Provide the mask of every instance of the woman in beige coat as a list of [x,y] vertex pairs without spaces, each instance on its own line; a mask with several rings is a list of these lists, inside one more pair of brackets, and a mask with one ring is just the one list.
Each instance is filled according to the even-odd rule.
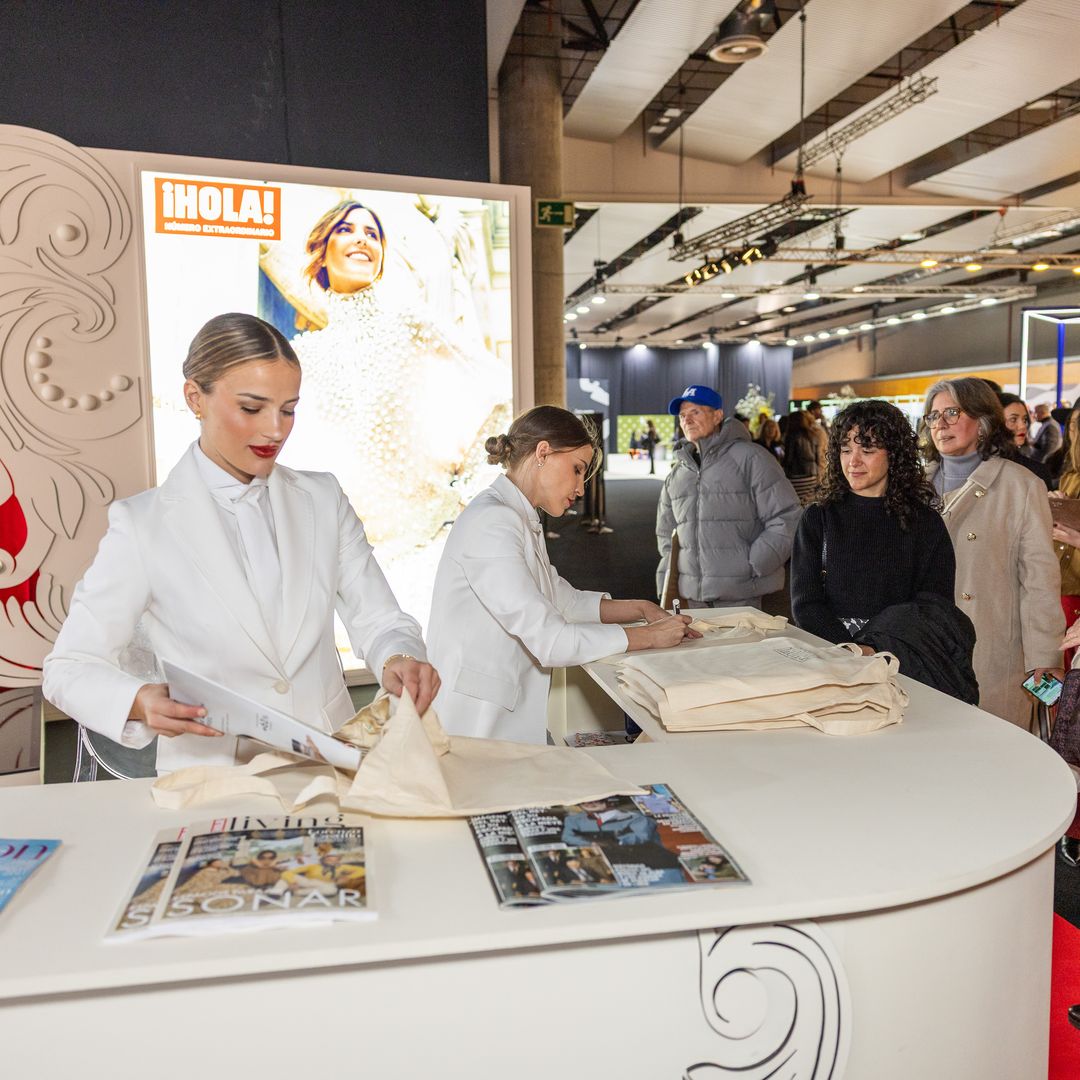
[[1044,485],[1030,472],[1010,459],[1009,438],[998,399],[982,379],[965,378],[939,381],[926,394],[923,449],[930,462],[928,476],[944,502],[943,515],[956,552],[956,604],[974,621],[977,638],[973,662],[980,689],[980,708],[1031,731],[1034,699],[1020,686],[1029,671],[1048,671],[1062,678],[1060,643],[1065,624],[1059,600],[1060,574],[1051,538],[1052,523]]

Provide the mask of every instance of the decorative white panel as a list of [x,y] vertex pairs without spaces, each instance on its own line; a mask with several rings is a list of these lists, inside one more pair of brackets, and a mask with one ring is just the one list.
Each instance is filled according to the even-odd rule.
[[40,667],[65,616],[71,588],[92,557],[105,526],[108,502],[148,485],[148,439],[144,424],[143,355],[137,257],[133,243],[132,196],[93,154],[43,132],[0,125],[0,555],[0,688],[30,687],[40,682]]
[[783,1077],[793,1080],[839,1080],[843,1075],[850,1045],[851,1004],[847,979],[835,949],[828,937],[812,921],[700,931],[700,994],[705,1020],[718,1038],[710,1058],[687,1066],[684,1080],[721,1080],[726,1077],[756,1080]]

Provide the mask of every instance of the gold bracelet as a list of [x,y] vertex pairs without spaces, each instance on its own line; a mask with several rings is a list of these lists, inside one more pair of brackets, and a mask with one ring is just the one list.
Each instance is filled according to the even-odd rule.
[[397,654],[393,654],[384,661],[383,670],[392,662],[397,660],[418,661],[418,658],[410,654],[399,653]]

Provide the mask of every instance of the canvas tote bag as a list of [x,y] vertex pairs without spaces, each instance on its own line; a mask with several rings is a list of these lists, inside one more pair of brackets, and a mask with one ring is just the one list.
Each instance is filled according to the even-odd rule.
[[862,655],[857,646],[815,646],[785,636],[691,655],[675,650],[628,656],[619,665],[617,679],[630,696],[648,708],[671,730],[704,730],[808,724],[831,734],[856,734],[901,721],[908,695],[895,683],[899,662],[890,654]]
[[346,811],[395,817],[452,817],[600,799],[614,794],[644,794],[643,789],[613,775],[604,765],[580,750],[446,735],[433,709],[420,718],[407,692],[397,699],[380,696],[337,733],[366,751],[355,776],[281,752],[263,753],[245,765],[229,767],[196,766],[158,778],[152,789],[157,804],[174,810],[244,795],[266,795],[276,798],[289,813],[315,800],[329,798]]

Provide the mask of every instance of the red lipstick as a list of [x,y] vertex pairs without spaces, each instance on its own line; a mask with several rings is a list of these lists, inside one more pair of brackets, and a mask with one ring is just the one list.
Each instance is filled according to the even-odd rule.
[[274,457],[279,450],[279,446],[249,446],[249,449],[257,456],[261,458],[268,459]]

